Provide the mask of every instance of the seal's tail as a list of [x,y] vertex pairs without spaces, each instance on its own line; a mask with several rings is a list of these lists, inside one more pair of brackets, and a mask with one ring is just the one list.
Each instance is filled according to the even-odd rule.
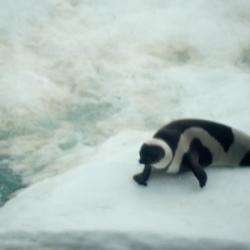
[[250,151],[248,151],[242,159],[240,163],[240,166],[247,167],[247,166],[250,167]]

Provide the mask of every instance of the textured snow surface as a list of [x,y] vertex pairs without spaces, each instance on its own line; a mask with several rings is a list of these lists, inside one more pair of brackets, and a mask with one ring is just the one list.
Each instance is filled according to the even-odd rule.
[[70,246],[80,246],[84,249],[136,249],[203,249],[245,249],[250,248],[249,232],[250,228],[250,201],[248,197],[250,190],[249,180],[250,176],[250,169],[231,168],[227,169],[208,169],[208,183],[204,189],[200,189],[195,177],[190,173],[178,176],[168,176],[161,173],[154,173],[147,187],[142,187],[133,182],[132,175],[142,169],[136,162],[139,144],[149,135],[138,131],[127,131],[116,136],[100,146],[88,162],[61,175],[45,180],[26,189],[11,200],[1,209],[0,218],[0,238],[3,246],[22,246],[17,249],[29,249],[43,247],[65,249]]

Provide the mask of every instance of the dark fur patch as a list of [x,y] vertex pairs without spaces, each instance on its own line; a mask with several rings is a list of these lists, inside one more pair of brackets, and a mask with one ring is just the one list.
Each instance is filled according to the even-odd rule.
[[156,138],[160,138],[166,141],[172,149],[174,153],[175,153],[181,134],[187,129],[194,127],[198,127],[203,129],[206,131],[220,143],[223,148],[225,152],[227,152],[234,141],[234,136],[231,128],[228,126],[210,121],[195,119],[184,119],[182,120],[178,120],[170,123],[166,125],[159,130],[158,130],[154,136]]
[[156,138],[162,139],[169,145],[172,150],[173,154],[175,153],[180,137],[181,134],[178,130],[174,129],[169,129],[166,127],[164,127],[159,130],[158,130],[154,136]]
[[250,166],[250,151],[248,152],[247,152],[243,158],[240,163],[240,166]]
[[192,142],[190,149],[192,153],[192,151],[194,151],[198,152],[198,156],[199,160],[198,161],[201,166],[205,167],[211,164],[213,159],[212,154],[208,148],[202,145],[201,141],[198,139],[194,139]]

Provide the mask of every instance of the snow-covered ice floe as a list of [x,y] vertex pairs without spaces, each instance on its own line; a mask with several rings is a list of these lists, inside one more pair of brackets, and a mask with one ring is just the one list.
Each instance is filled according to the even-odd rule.
[[[124,1],[110,0],[0,0],[0,207],[0,250],[11,249],[87,249],[245,249],[250,248],[249,169],[208,169],[209,180],[205,189],[201,190],[191,173],[179,176],[154,175],[146,188],[138,186],[131,177],[141,170],[137,162],[139,145],[152,134],[148,130],[154,130],[174,119],[192,117],[211,119],[239,128],[250,134],[249,104],[250,92],[250,31],[250,0],[128,0]],[[21,189],[14,197],[12,192]]]
[[248,197],[250,192],[250,168],[208,168],[208,183],[204,189],[200,189],[196,180],[191,173],[171,177],[161,173],[153,173],[147,187],[138,186],[132,179],[132,175],[142,170],[137,161],[140,143],[150,136],[150,133],[130,130],[118,134],[99,146],[95,152],[86,163],[72,169],[65,173],[42,181],[29,187],[5,204],[0,213],[0,243],[1,249],[99,249],[215,249],[250,249],[250,240],[249,236],[250,226],[250,201]]

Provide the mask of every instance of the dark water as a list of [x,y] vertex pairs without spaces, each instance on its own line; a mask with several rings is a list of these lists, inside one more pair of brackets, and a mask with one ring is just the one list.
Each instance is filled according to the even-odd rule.
[[0,206],[1,206],[10,198],[11,194],[15,192],[15,191],[24,187],[24,185],[20,176],[14,173],[11,169],[6,166],[6,164],[1,164],[0,162]]

